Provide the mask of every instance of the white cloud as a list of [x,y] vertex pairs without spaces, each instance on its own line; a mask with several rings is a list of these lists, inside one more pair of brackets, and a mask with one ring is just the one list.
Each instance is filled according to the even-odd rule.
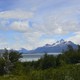
[[31,30],[29,26],[28,21],[14,21],[9,27],[10,30],[20,32],[27,32]]
[[67,39],[68,40],[72,41],[77,44],[80,44],[80,32],[76,32],[75,35]]
[[34,17],[33,16],[33,12],[30,12],[22,10],[10,10],[8,11],[4,11],[0,12],[0,18],[7,19],[11,18],[16,19],[26,19]]
[[50,12],[52,13],[46,13],[48,14],[44,15],[43,19],[44,21],[44,25],[43,23],[45,30],[42,30],[45,32],[49,34],[57,34],[55,35],[60,34],[61,35],[62,34],[66,34],[70,32],[76,32],[80,30],[79,26],[80,24],[78,19],[80,19],[78,17],[80,13],[80,7],[78,6],[73,6],[69,7],[65,7],[55,11]]
[[[37,32],[32,32],[30,33],[24,33],[23,35],[27,43],[26,46],[29,47],[29,49],[34,48],[38,46],[40,45],[38,45],[40,41],[39,38],[43,35],[41,33]],[[27,45],[28,45],[29,46],[27,46]],[[31,47],[31,45],[32,45],[32,46]]]
[[43,39],[45,40],[41,40],[39,43],[40,46],[44,46],[46,44],[52,44],[57,40],[53,39]]
[[34,30],[30,27],[29,22],[28,20],[17,20],[19,21],[15,20],[14,21],[10,23],[10,21],[8,20],[3,20],[1,21],[0,22],[0,30],[7,32],[8,31],[15,31],[21,33],[21,32],[24,33],[24,32],[27,33],[32,33],[30,32]]

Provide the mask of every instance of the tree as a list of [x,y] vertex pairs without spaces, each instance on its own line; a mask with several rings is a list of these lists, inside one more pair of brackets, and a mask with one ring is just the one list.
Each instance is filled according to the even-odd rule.
[[42,57],[40,61],[40,65],[39,65],[41,69],[46,69],[52,67],[56,67],[56,57],[52,56],[54,55],[49,55],[45,54],[44,57]]
[[17,62],[18,62],[21,57],[22,57],[21,53],[20,53],[17,51],[11,50],[9,53],[9,59],[12,63]]
[[5,62],[4,69],[7,74],[9,74],[13,68],[14,64],[14,63],[18,62],[21,57],[23,57],[20,55],[22,54],[18,52],[13,50],[8,50],[6,48],[3,54],[3,58]]
[[61,60],[62,60],[69,64],[74,64],[79,62],[80,60],[80,54],[79,50],[80,52],[79,48],[76,50],[74,50],[72,46],[68,46],[68,50],[64,52],[61,56]]
[[5,74],[4,65],[5,67],[5,62],[3,58],[0,58],[0,75],[1,75]]

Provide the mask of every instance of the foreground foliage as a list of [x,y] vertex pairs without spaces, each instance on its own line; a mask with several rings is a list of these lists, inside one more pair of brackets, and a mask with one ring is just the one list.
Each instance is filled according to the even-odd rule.
[[0,77],[0,80],[80,80],[80,65],[64,65],[66,66],[62,67],[56,69],[52,68],[44,70],[33,70],[29,72],[27,72],[27,74],[22,73],[24,74],[10,75],[5,75]]
[[21,53],[19,53],[15,51],[8,52],[7,49],[1,58],[0,59],[0,80],[80,80],[80,45],[79,48],[76,50],[74,50],[70,45],[68,51],[64,52],[63,53],[56,56],[50,55],[45,54],[44,57],[43,57],[37,61],[27,62],[20,62],[19,59],[21,57]]

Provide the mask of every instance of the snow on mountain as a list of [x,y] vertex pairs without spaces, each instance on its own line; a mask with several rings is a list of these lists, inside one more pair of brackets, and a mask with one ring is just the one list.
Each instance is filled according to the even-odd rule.
[[74,48],[72,49],[77,49],[79,47],[77,45],[70,41],[64,41],[62,38],[61,40],[56,42],[52,44],[46,44],[45,46],[39,47],[33,50],[28,51],[28,53],[59,53],[63,51],[64,50],[65,52],[68,48],[68,45],[70,45]]

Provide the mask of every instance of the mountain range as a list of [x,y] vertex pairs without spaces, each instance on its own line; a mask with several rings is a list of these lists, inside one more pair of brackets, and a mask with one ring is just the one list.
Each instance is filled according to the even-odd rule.
[[41,47],[39,47],[35,49],[31,50],[27,50],[23,48],[20,50],[19,51],[19,52],[28,53],[60,53],[64,50],[65,52],[68,48],[68,45],[70,45],[74,48],[72,49],[77,49],[78,48],[77,44],[74,44],[74,43],[70,41],[66,41],[62,39],[61,40],[56,42],[52,44],[47,44]]

